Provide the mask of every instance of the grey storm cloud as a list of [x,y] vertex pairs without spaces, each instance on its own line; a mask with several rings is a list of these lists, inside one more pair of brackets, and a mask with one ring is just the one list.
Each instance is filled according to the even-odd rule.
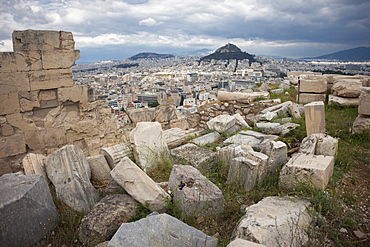
[[1,2],[0,15],[0,39],[5,45],[0,47],[0,51],[4,51],[11,38],[12,30],[33,29],[46,29],[71,31],[74,35],[78,49],[102,49],[111,45],[116,46],[122,45],[122,49],[140,49],[145,50],[182,49],[187,50],[203,48],[215,49],[227,42],[234,42],[242,48],[252,52],[265,54],[269,52],[275,55],[286,55],[280,53],[290,51],[289,56],[305,56],[305,52],[316,53],[326,49],[332,51],[360,46],[369,46],[370,24],[370,0],[278,0],[274,1],[266,0],[148,0],[128,0],[124,1],[114,0],[59,0],[54,1],[44,0],[6,0]]

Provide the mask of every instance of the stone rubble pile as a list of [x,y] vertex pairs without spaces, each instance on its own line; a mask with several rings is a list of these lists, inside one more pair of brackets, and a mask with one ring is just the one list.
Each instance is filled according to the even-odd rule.
[[[166,212],[169,200],[173,200],[179,207],[183,216],[201,217],[222,214],[224,209],[224,199],[222,191],[203,175],[212,170],[219,161],[229,169],[227,181],[247,191],[251,191],[269,174],[275,174],[282,168],[280,175],[280,187],[286,190],[294,189],[298,182],[306,181],[313,184],[319,188],[324,189],[332,173],[337,144],[335,139],[323,134],[315,134],[306,138],[302,144],[300,152],[288,161],[286,144],[278,140],[279,136],[266,134],[249,130],[240,131],[224,141],[225,147],[219,149],[215,152],[201,147],[207,143],[219,142],[220,134],[236,125],[238,121],[233,115],[223,115],[210,120],[209,126],[214,126],[218,131],[208,133],[198,132],[187,134],[181,129],[170,129],[163,131],[160,122],[138,122],[136,128],[131,131],[131,141],[100,149],[101,154],[85,158],[81,149],[73,145],[68,145],[50,154],[46,157],[30,154],[23,160],[31,173],[42,173],[54,184],[58,197],[75,209],[87,213],[82,221],[79,232],[79,238],[85,245],[92,246],[108,240],[108,246],[118,246],[121,241],[138,241],[133,233],[127,234],[127,229],[139,221],[123,224],[135,215],[135,209],[138,202],[152,211]],[[151,179],[144,170],[150,166],[143,166],[143,162],[151,162],[150,169],[154,168],[162,161],[157,156],[163,150],[167,152],[166,157],[174,163],[167,187],[170,193],[168,193]],[[256,238],[264,229],[264,223],[260,223],[261,229],[248,225],[242,220],[235,232],[237,241],[251,241],[263,245],[272,246],[267,240]],[[272,211],[268,214],[278,222],[278,229],[283,232],[277,241],[282,242],[291,234],[283,223],[287,217],[298,222],[303,219],[293,218],[281,208],[276,210],[283,212],[282,216],[277,216]],[[90,179],[98,181],[110,181],[105,190],[105,197],[99,201],[99,195],[90,183]],[[157,148],[154,152],[146,152],[146,160],[137,155],[136,164],[131,160],[135,152]],[[186,239],[197,239],[199,233],[190,231],[188,237],[175,237],[176,241],[187,241]],[[273,111],[288,110],[291,103],[274,107]],[[257,217],[257,211],[249,210],[244,218]],[[271,231],[265,238],[274,238],[275,231]],[[125,195],[108,195],[119,191]],[[182,232],[188,226],[181,222]],[[281,199],[276,198],[275,205],[279,205]],[[298,237],[299,241],[305,240],[305,235]],[[139,226],[140,231],[150,234],[146,230]],[[308,159],[310,165],[299,159]],[[248,228],[252,233],[243,235]],[[191,141],[189,135],[198,136]],[[260,210],[270,210],[267,205]],[[306,218],[302,227],[308,225]],[[304,173],[307,169],[312,169],[312,172]],[[185,144],[186,140],[194,142]],[[318,162],[311,166],[313,160]],[[151,138],[146,134],[151,132]],[[284,203],[283,208],[287,207]]]
[[[74,41],[71,33],[64,32],[27,30],[13,32],[14,52],[0,53],[0,74],[7,87],[0,92],[0,122],[1,126],[0,147],[0,174],[9,173],[0,177],[0,246],[32,246],[56,227],[58,215],[47,184],[53,183],[57,197],[74,210],[86,213],[79,228],[79,240],[87,246],[94,246],[104,242],[108,246],[217,246],[217,240],[165,213],[170,202],[177,204],[183,216],[203,217],[222,214],[225,208],[223,191],[206,177],[220,163],[228,172],[226,183],[235,185],[246,191],[251,191],[270,174],[278,174],[280,189],[290,191],[303,182],[324,190],[332,177],[339,140],[325,134],[325,110],[326,90],[331,89],[329,104],[354,105],[348,98],[357,99],[359,116],[353,126],[353,133],[361,133],[370,129],[370,79],[360,76],[311,76],[301,79],[299,85],[299,100],[304,106],[290,102],[279,103],[273,100],[261,101],[261,105],[268,106],[257,114],[249,114],[254,100],[269,97],[267,85],[259,92],[219,92],[218,101],[200,108],[197,114],[179,115],[174,105],[166,103],[154,108],[130,110],[127,115],[134,128],[121,131],[109,110],[97,102],[89,102],[94,93],[84,86],[73,85],[70,68],[79,56],[79,51],[74,50]],[[308,240],[306,230],[311,224],[310,203],[303,199],[288,197],[268,197],[245,209],[245,214],[235,229],[229,246],[304,246]],[[290,122],[305,113],[307,137],[302,141],[298,153],[288,157],[287,145],[279,139],[279,135],[284,135],[299,125]],[[173,165],[168,183],[158,184],[146,173],[167,162]],[[145,218],[127,224],[135,215],[139,204],[154,212]],[[9,157],[22,160],[25,175],[11,173],[15,168],[8,161]],[[90,181],[107,183],[102,197]],[[289,81],[281,83],[279,92],[290,87]],[[204,146],[218,144],[222,146],[212,150]],[[194,129],[209,130],[207,134]]]

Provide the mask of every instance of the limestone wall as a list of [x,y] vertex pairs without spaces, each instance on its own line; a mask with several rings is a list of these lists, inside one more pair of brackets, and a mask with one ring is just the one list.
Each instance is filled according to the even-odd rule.
[[80,55],[79,50],[74,49],[73,33],[61,31],[50,31],[26,30],[26,31],[13,31],[13,52],[0,52],[0,175],[9,172],[20,170],[19,160],[28,152],[42,153],[47,154],[67,144],[75,144],[84,150],[86,155],[92,155],[97,154],[103,145],[109,143],[118,143],[120,138],[118,126],[109,108],[105,106],[106,102],[89,102],[89,88],[84,85],[74,85],[72,78],[72,67]]

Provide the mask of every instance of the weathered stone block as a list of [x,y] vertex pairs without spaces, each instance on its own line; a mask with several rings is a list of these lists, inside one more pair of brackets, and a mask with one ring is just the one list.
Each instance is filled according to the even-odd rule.
[[246,240],[240,238],[236,238],[236,239],[230,242],[227,246],[228,247],[268,247],[265,245],[257,244],[257,243]]
[[85,85],[78,85],[71,87],[59,88],[58,91],[58,101],[62,103],[65,102],[69,101],[74,102],[82,102],[80,103],[88,102],[88,87]]
[[251,128],[242,116],[238,113],[234,114],[233,116],[236,120],[236,124],[238,124],[241,128],[245,129],[243,128]]
[[25,131],[24,135],[25,135],[27,146],[32,150],[39,150],[43,149],[47,147],[58,147],[67,143],[66,140],[65,135],[65,131],[63,127],[55,127],[53,128],[49,128],[34,130]]
[[313,93],[325,93],[327,89],[327,81],[323,79],[301,79],[300,82],[300,92]]
[[20,107],[18,99],[18,93],[12,93],[8,94],[0,95],[0,115],[3,115],[16,113],[20,112]]
[[303,139],[299,150],[300,153],[311,154],[329,156],[336,156],[338,148],[338,140],[328,135],[321,133],[317,134],[313,134]]
[[68,205],[76,211],[89,212],[99,199],[99,192],[90,184],[91,172],[89,165],[81,149],[73,145],[67,145],[62,148],[55,151],[46,157],[45,162],[46,171],[49,178],[55,186],[56,195]]
[[241,156],[235,158],[231,160],[230,169],[229,168],[227,183],[234,183],[236,184],[246,191],[250,191],[258,184],[259,180],[263,180],[262,176],[265,177],[267,173],[267,171],[263,169],[267,162],[267,157],[263,163],[263,160],[258,161],[245,157]]
[[191,142],[196,144],[200,146],[216,142],[218,140],[222,137],[221,136],[218,132],[215,131],[196,138],[191,141]]
[[135,222],[127,223],[123,223],[109,242],[107,247],[132,246],[150,246],[154,247],[173,246],[192,246],[213,247],[217,247],[217,238],[210,237],[199,230],[186,224],[175,218],[167,214],[152,214]]
[[220,133],[223,133],[234,125],[235,125],[236,121],[235,117],[228,115],[220,115],[214,118],[213,118],[207,122],[207,125],[209,129],[213,129]]
[[243,103],[248,103],[258,98],[267,98],[269,97],[269,93],[267,92],[254,92],[250,93],[232,92],[222,91],[218,91],[218,94],[217,99],[220,101],[235,101]]
[[307,233],[307,227],[310,226],[312,219],[308,210],[310,204],[308,200],[299,199],[291,197],[266,197],[256,204],[247,207],[245,211],[246,213],[234,231],[233,238],[239,238],[255,242],[267,246],[305,246],[309,239]]
[[248,145],[240,144],[231,144],[229,145],[224,147],[218,150],[217,155],[218,161],[220,161],[225,164],[228,165],[231,163],[231,160],[237,157],[242,156],[250,151],[253,151],[252,147]]
[[359,105],[359,98],[349,98],[341,97],[333,95],[329,95],[328,102],[329,105],[349,106],[355,106]]
[[168,184],[169,189],[174,192],[174,202],[177,202],[183,216],[193,216],[197,217],[202,216],[210,216],[220,214],[224,211],[224,198],[221,190],[214,184],[205,177],[194,167],[187,165],[174,165],[171,172]]
[[332,90],[333,95],[343,97],[351,98],[355,98],[359,97],[360,93],[361,93],[362,83],[360,79],[342,79],[333,85]]
[[170,128],[172,129],[164,130],[163,132],[163,136],[170,149],[178,146],[189,139],[188,135],[187,135],[183,129],[179,128]]
[[297,102],[299,98],[299,103],[304,104],[305,104],[316,101],[326,101],[326,94],[322,94],[304,93],[300,93],[297,97]]
[[46,101],[40,101],[40,108],[54,108],[58,106],[59,106],[59,104],[57,100],[50,100]]
[[38,97],[39,91],[37,90],[33,91],[23,91],[19,92],[19,100],[20,108],[21,112],[31,111],[34,107],[40,107],[40,103],[38,99]]
[[88,157],[87,160],[90,166],[93,179],[99,181],[109,180],[111,178],[110,174],[111,170],[104,156],[105,155],[99,154],[101,155],[91,156],[93,157]]
[[287,162],[288,157],[287,156],[287,146],[284,142],[280,141],[267,141],[261,144],[261,152],[265,154],[269,157],[268,160],[269,171],[272,173],[276,173],[278,169]]
[[127,113],[128,116],[134,125],[134,126],[139,122],[150,122],[154,121],[155,117],[155,108],[138,108],[140,109],[136,109],[128,110]]
[[139,166],[141,166],[145,171],[152,169],[160,162],[165,158],[169,158],[170,156],[169,150],[166,142],[163,136],[163,131],[160,123],[156,122],[139,122],[136,126],[130,133],[130,141],[133,147],[135,159]]
[[6,174],[0,177],[0,219],[1,223],[0,228],[0,246],[14,247],[21,246],[32,246],[54,229],[58,222],[58,215],[47,184],[41,175],[20,175],[12,173],[13,174]]
[[196,168],[202,172],[210,171],[215,165],[217,161],[217,154],[211,150],[205,149],[199,147],[194,144],[189,143],[176,148],[171,150],[171,154],[174,160],[174,163],[177,163],[188,164]]
[[71,68],[74,64],[76,60],[80,58],[80,51],[78,50],[72,50],[68,51],[62,50],[54,50],[50,51],[46,50],[42,50],[42,69],[46,70],[53,69],[60,69]]
[[79,229],[79,240],[88,246],[95,246],[100,243],[105,241],[110,240],[121,224],[127,222],[136,213],[137,203],[131,196],[123,194],[117,194],[113,195],[109,195],[105,197],[96,204],[90,213],[85,216],[82,220]]
[[49,90],[40,90],[39,92],[39,96],[38,96],[40,101],[45,101],[56,100],[57,98],[57,89],[53,89]]
[[[21,91],[30,91],[30,81],[28,77],[28,72],[0,72],[0,79],[1,77],[0,84],[0,89],[1,87],[0,95],[4,95],[16,93],[17,94]],[[18,100],[18,96],[14,98],[16,98],[16,100]]]
[[296,185],[301,182],[305,182],[311,184],[317,188],[321,189],[325,189],[332,175],[334,166],[334,157],[332,156],[314,155],[310,154],[306,155],[301,153],[291,158],[287,163],[282,169],[280,173],[280,177],[279,182],[280,187],[285,190],[290,190],[294,189]]
[[103,154],[109,165],[112,170],[124,157],[128,157],[131,159],[134,157],[132,148],[129,142],[124,142],[126,143],[121,143],[110,147],[102,148],[100,151],[101,154]]
[[307,135],[308,136],[315,133],[325,133],[325,113],[324,102],[320,101],[316,101],[318,102],[312,102],[304,106],[305,115],[305,119]]
[[230,143],[239,144],[243,144],[250,145],[252,148],[257,149],[261,149],[260,145],[265,141],[276,141],[280,138],[279,137],[275,135],[269,135],[261,133],[254,131],[246,130],[248,131],[241,131],[237,134],[227,139],[222,143],[226,144]]
[[74,50],[74,45],[73,36],[71,32],[58,31],[40,30],[24,30],[20,31],[14,31],[12,35],[13,43],[13,51],[29,51],[42,50],[40,51],[49,50]]
[[80,140],[87,137],[90,137],[99,135],[99,129],[98,122],[95,120],[81,120],[77,123],[71,122],[65,124],[66,138],[67,142],[71,142]]
[[361,93],[359,97],[359,104],[358,113],[361,114],[366,115],[370,115],[370,87],[363,87],[361,91]]
[[0,125],[1,126],[1,130],[0,135],[7,136],[13,135],[15,132],[14,133],[14,128],[10,125],[5,123]]
[[65,87],[69,87],[73,86],[72,71],[71,69],[57,69],[53,70],[49,70],[31,71],[29,75],[30,87],[31,90],[50,89]]
[[111,172],[112,178],[125,189],[125,191],[143,205],[148,206],[149,210],[161,212],[165,211],[167,204],[166,200],[170,197],[167,193],[152,180],[149,176],[127,157],[124,157],[114,168]]
[[46,174],[44,164],[45,156],[41,154],[28,153],[22,160],[22,165],[24,169],[25,174],[28,175],[34,175],[32,174],[42,175],[47,181],[48,179],[48,178]]
[[181,117],[183,118],[175,119],[171,120],[170,123],[170,128],[179,128],[183,130],[186,130],[190,128],[190,125],[187,119],[188,118]]
[[163,122],[168,122],[175,119],[178,119],[178,115],[177,111],[176,106],[175,104],[161,104],[155,108],[155,121],[162,123]]
[[0,72],[22,72],[34,70],[42,70],[41,55],[40,51],[24,51],[22,52],[1,52],[0,55]]
[[13,156],[19,154],[25,153],[26,151],[26,143],[23,134],[15,134],[11,136],[1,137],[0,138],[0,158],[3,158],[9,156]]
[[36,130],[36,126],[29,114],[25,113],[17,113],[13,114],[10,114],[6,116],[8,124],[10,125],[17,130],[19,130],[22,132],[24,132],[28,130]]
[[352,133],[362,133],[368,131],[370,131],[370,115],[361,115],[360,113],[356,119],[353,124]]

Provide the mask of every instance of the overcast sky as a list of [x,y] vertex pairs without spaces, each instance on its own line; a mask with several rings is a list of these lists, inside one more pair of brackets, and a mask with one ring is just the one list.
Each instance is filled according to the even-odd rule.
[[88,62],[123,59],[141,52],[178,53],[206,48],[214,50],[230,42],[247,52],[258,55],[269,55],[291,57],[312,57],[361,46],[370,46],[370,0],[364,0],[173,0],[128,0],[124,1],[104,0],[0,0],[0,51],[12,51],[11,35],[14,30],[39,29],[72,31],[76,44],[76,49],[81,49],[81,58],[76,62]]

